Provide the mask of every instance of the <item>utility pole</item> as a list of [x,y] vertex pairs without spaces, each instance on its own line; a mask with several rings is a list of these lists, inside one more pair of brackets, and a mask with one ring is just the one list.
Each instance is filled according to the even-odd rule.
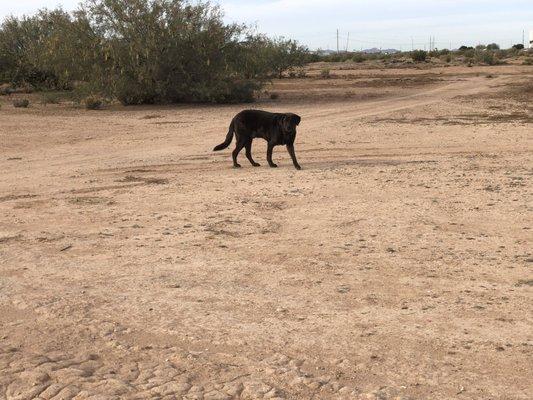
[[345,51],[348,52],[349,42],[349,38],[350,34],[348,31],[347,40],[346,47]]
[[339,31],[337,28],[337,36],[336,34],[337,38],[337,54],[339,54]]
[[522,44],[523,44],[525,50],[525,30],[523,30],[522,40]]
[[414,51],[414,41],[413,37],[411,37],[412,47],[412,51]]

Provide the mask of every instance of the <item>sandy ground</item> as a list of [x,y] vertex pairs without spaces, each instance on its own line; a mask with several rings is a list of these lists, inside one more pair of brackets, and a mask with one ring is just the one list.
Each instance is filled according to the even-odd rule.
[[264,166],[253,169],[241,153],[241,170],[231,169],[230,150],[212,154],[211,147],[223,141],[231,117],[244,106],[113,107],[102,111],[88,111],[65,105],[36,105],[16,110],[5,96],[0,103],[0,399],[159,399],[267,399],[533,399],[532,240],[532,90],[533,67],[505,66],[493,67],[343,71],[327,81],[314,78],[276,82],[268,91],[280,94],[278,101],[260,100],[254,108],[295,112],[303,116],[295,147],[303,171],[295,171],[284,148],[274,150],[279,169],[267,168],[264,143],[254,142],[254,158]]

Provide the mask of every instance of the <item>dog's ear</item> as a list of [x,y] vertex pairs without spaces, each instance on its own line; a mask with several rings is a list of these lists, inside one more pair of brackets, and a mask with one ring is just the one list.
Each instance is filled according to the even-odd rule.
[[295,114],[290,114],[291,116],[291,123],[297,126],[301,121],[301,117],[299,115]]

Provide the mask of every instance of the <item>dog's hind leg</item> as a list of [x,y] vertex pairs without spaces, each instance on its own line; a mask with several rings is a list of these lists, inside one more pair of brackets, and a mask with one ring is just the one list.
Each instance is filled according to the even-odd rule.
[[252,147],[252,139],[249,139],[246,143],[245,145],[246,155],[247,158],[254,167],[259,167],[260,165],[260,164],[254,161],[252,157],[251,151]]
[[242,165],[238,164],[237,159],[239,153],[245,145],[246,144],[246,140],[242,138],[238,138],[235,149],[234,149],[232,153],[233,163],[234,168],[240,168],[241,166]]
[[274,146],[275,145],[269,142],[268,144],[267,151],[267,159],[269,166],[273,168],[277,167],[277,166],[272,160],[272,154]]

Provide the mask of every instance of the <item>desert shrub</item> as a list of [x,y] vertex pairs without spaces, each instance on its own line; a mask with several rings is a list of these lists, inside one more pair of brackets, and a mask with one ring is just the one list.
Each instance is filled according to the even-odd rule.
[[34,16],[18,18],[12,17],[7,18],[0,26],[0,81],[10,82],[17,86],[28,84],[38,89],[68,89],[73,74],[81,74],[83,69],[93,65],[95,58],[88,59],[87,54],[96,44],[89,33],[90,28],[81,12],[75,17],[59,9],[51,11],[45,10],[40,11]]
[[526,58],[525,60],[524,58],[523,65],[533,65],[533,58]]
[[518,44],[516,44],[512,46],[513,49],[518,50],[522,50],[524,49],[524,45],[520,43]]
[[352,58],[352,61],[357,63],[361,63],[365,61],[367,59],[362,55],[364,54],[359,53],[355,53]]
[[322,57],[322,61],[331,62],[343,62],[347,61],[349,57],[349,53],[330,53],[332,54],[325,55]]
[[331,77],[331,72],[329,68],[323,68],[320,73],[320,77],[324,79],[327,79]]
[[269,70],[280,79],[283,77],[283,72],[294,67],[300,67],[305,64],[307,57],[307,49],[294,41],[282,37],[269,41],[259,53],[263,53],[263,61],[267,68]]
[[85,108],[89,110],[99,110],[102,108],[103,104],[103,100],[99,97],[94,96],[90,96],[85,99],[84,104],[85,102]]
[[495,56],[494,52],[486,50],[487,51],[479,51],[475,53],[475,58],[474,56],[475,61],[479,63],[483,63],[489,65],[494,65],[498,63],[498,61],[496,57]]
[[411,53],[411,56],[414,62],[425,62],[428,55],[428,54],[426,51],[422,50],[416,50]]
[[468,49],[463,52],[465,58],[468,59],[473,59],[476,53],[477,52],[473,49]]
[[499,45],[495,43],[490,43],[492,44],[488,44],[486,47],[487,50],[493,50],[491,51],[498,50],[500,49],[500,46]]
[[30,103],[28,99],[15,99],[13,102],[13,106],[16,108],[26,108],[28,107]]
[[[8,18],[0,26],[0,82],[9,82],[19,86],[26,82],[38,89],[55,90],[72,89],[75,82],[82,82],[91,87],[90,93],[118,99],[124,104],[161,103],[177,102],[246,101],[253,100],[254,91],[273,75],[280,76],[286,71],[304,64],[308,58],[308,50],[294,41],[281,38],[271,39],[255,33],[244,25],[224,23],[220,9],[207,3],[181,0],[86,0],[84,6],[72,14],[61,10],[41,11],[32,17]],[[80,103],[87,96],[79,96]]]

